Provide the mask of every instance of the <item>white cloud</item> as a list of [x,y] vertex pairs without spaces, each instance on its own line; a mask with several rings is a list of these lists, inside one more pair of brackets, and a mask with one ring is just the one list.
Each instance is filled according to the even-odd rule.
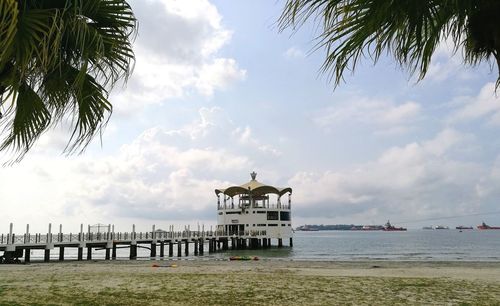
[[327,130],[334,126],[339,126],[343,124],[353,122],[357,124],[363,124],[376,127],[375,134],[390,134],[406,132],[419,118],[421,113],[421,105],[413,101],[408,101],[401,104],[397,104],[389,100],[385,100],[362,97],[354,97],[338,103],[325,109],[320,110],[314,120],[317,125]]
[[376,161],[351,166],[342,171],[308,172],[299,172],[289,180],[289,185],[294,187],[294,197],[297,203],[295,207],[301,216],[320,217],[337,217],[346,215],[354,222],[370,222],[374,220],[382,221],[393,216],[407,220],[444,215],[452,215],[465,206],[472,210],[478,201],[474,186],[485,174],[484,168],[479,164],[455,160],[450,155],[453,148],[468,142],[470,137],[453,130],[444,130],[429,141],[410,143],[404,146],[393,147],[382,153]]
[[213,95],[216,90],[223,90],[235,82],[245,79],[246,71],[240,68],[235,60],[231,58],[218,57],[217,52],[231,39],[231,32],[222,25],[222,18],[214,5],[205,0],[178,1],[172,0],[150,0],[146,1],[133,1],[131,5],[139,21],[139,32],[134,48],[136,55],[136,63],[134,73],[127,85],[127,89],[114,94],[113,99],[117,113],[128,114],[134,113],[141,109],[144,105],[160,103],[167,99],[182,97],[193,92],[209,97]]
[[290,47],[290,48],[286,50],[284,54],[285,58],[290,60],[297,59],[301,59],[305,57],[305,53],[300,49],[296,47]]
[[274,156],[278,156],[282,155],[282,152],[275,148],[270,145],[262,144],[261,141],[252,136],[252,130],[249,126],[243,127],[245,128],[238,127],[234,129],[231,133],[235,140],[241,144],[248,147],[256,148],[260,151],[264,153],[270,154]]
[[443,41],[439,44],[434,53],[427,71],[424,81],[431,82],[442,82],[452,78],[464,80],[469,80],[474,78],[474,74],[469,70],[464,67],[462,49],[458,50],[456,55],[453,40],[452,38],[449,38],[445,41]]
[[488,123],[496,126],[500,124],[500,98],[496,96],[494,83],[488,83],[482,87],[478,95],[474,97],[461,97],[461,101],[463,105],[449,116],[448,121],[451,123],[455,123],[475,120],[484,118]]

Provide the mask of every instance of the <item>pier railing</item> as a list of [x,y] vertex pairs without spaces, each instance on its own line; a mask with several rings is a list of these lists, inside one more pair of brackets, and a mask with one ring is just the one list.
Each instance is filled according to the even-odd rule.
[[181,231],[155,231],[154,226],[152,231],[142,232],[136,232],[135,229],[131,232],[116,232],[112,231],[96,233],[94,232],[85,232],[64,234],[60,225],[60,233],[52,233],[50,224],[48,233],[29,233],[29,225],[25,234],[14,234],[12,223],[9,234],[0,234],[0,245],[27,244],[69,243],[75,242],[124,241],[149,240],[173,240],[196,239],[226,237],[230,238],[235,236],[242,237],[261,237],[267,234],[266,230],[250,230],[231,232],[220,230],[207,230],[209,231],[199,230],[193,231],[188,229]]

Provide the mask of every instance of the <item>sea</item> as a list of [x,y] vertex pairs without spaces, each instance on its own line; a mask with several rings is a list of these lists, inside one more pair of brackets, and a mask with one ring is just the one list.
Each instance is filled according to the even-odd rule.
[[[186,260],[226,260],[231,256],[257,256],[262,259],[275,260],[338,261],[362,261],[366,260],[395,261],[500,261],[500,230],[450,230],[411,230],[400,232],[368,231],[317,231],[313,232],[295,231],[293,239],[293,247],[288,247],[288,240],[284,240],[284,248],[277,248],[273,239],[273,248],[253,250],[232,250],[208,254],[208,246],[205,246],[205,254],[201,256],[194,256],[194,251],[191,247],[188,256],[184,256],[184,244],[182,248],[182,257],[177,257],[177,246],[174,246],[174,257],[170,258],[167,256],[163,259]],[[145,246],[138,249],[138,260],[150,260],[150,250]],[[128,260],[129,248],[117,249],[118,260]],[[76,259],[76,249],[69,248],[65,250],[65,259]],[[105,250],[93,250],[92,259],[99,260],[104,258]],[[32,250],[32,260],[43,260],[43,250]],[[51,253],[51,260],[58,260],[58,250],[56,247]],[[164,255],[168,255],[168,247],[166,246]]]

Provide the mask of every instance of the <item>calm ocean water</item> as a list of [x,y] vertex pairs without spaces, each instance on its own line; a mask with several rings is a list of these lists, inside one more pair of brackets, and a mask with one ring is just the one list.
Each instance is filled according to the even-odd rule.
[[[308,232],[296,232],[294,236],[294,247],[274,248],[262,250],[244,250],[221,252],[213,254],[208,254],[208,246],[206,246],[205,255],[201,257],[192,256],[194,250],[190,250],[190,256],[180,258],[185,259],[226,259],[230,256],[237,255],[250,255],[268,259],[303,260],[315,261],[320,260],[419,260],[438,261],[442,260],[453,261],[500,261],[500,230],[483,231],[475,230],[466,230],[462,232],[451,230],[409,230],[405,232],[359,231],[330,231]],[[138,256],[149,260],[149,249],[138,249]],[[124,259],[128,258],[128,249],[119,249],[117,253],[119,258]],[[71,249],[66,249],[65,258],[76,259],[76,252]],[[104,259],[104,250],[93,252],[93,259]],[[43,259],[43,251],[34,251],[32,259]],[[52,259],[57,260],[59,251],[56,247],[51,254]],[[177,248],[174,247],[174,258],[177,259]],[[165,252],[168,256],[168,247]],[[288,241],[283,241],[286,246]]]

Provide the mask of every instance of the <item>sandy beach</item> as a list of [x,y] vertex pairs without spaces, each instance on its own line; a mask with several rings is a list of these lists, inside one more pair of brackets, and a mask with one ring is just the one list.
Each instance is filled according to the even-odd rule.
[[500,305],[500,262],[416,262],[370,261],[327,262],[264,260],[252,261],[192,260],[164,260],[160,261],[111,261],[35,263],[28,265],[0,265],[0,305],[50,304],[57,305],[73,304],[90,305],[244,305],[384,305],[390,304],[429,305]]

